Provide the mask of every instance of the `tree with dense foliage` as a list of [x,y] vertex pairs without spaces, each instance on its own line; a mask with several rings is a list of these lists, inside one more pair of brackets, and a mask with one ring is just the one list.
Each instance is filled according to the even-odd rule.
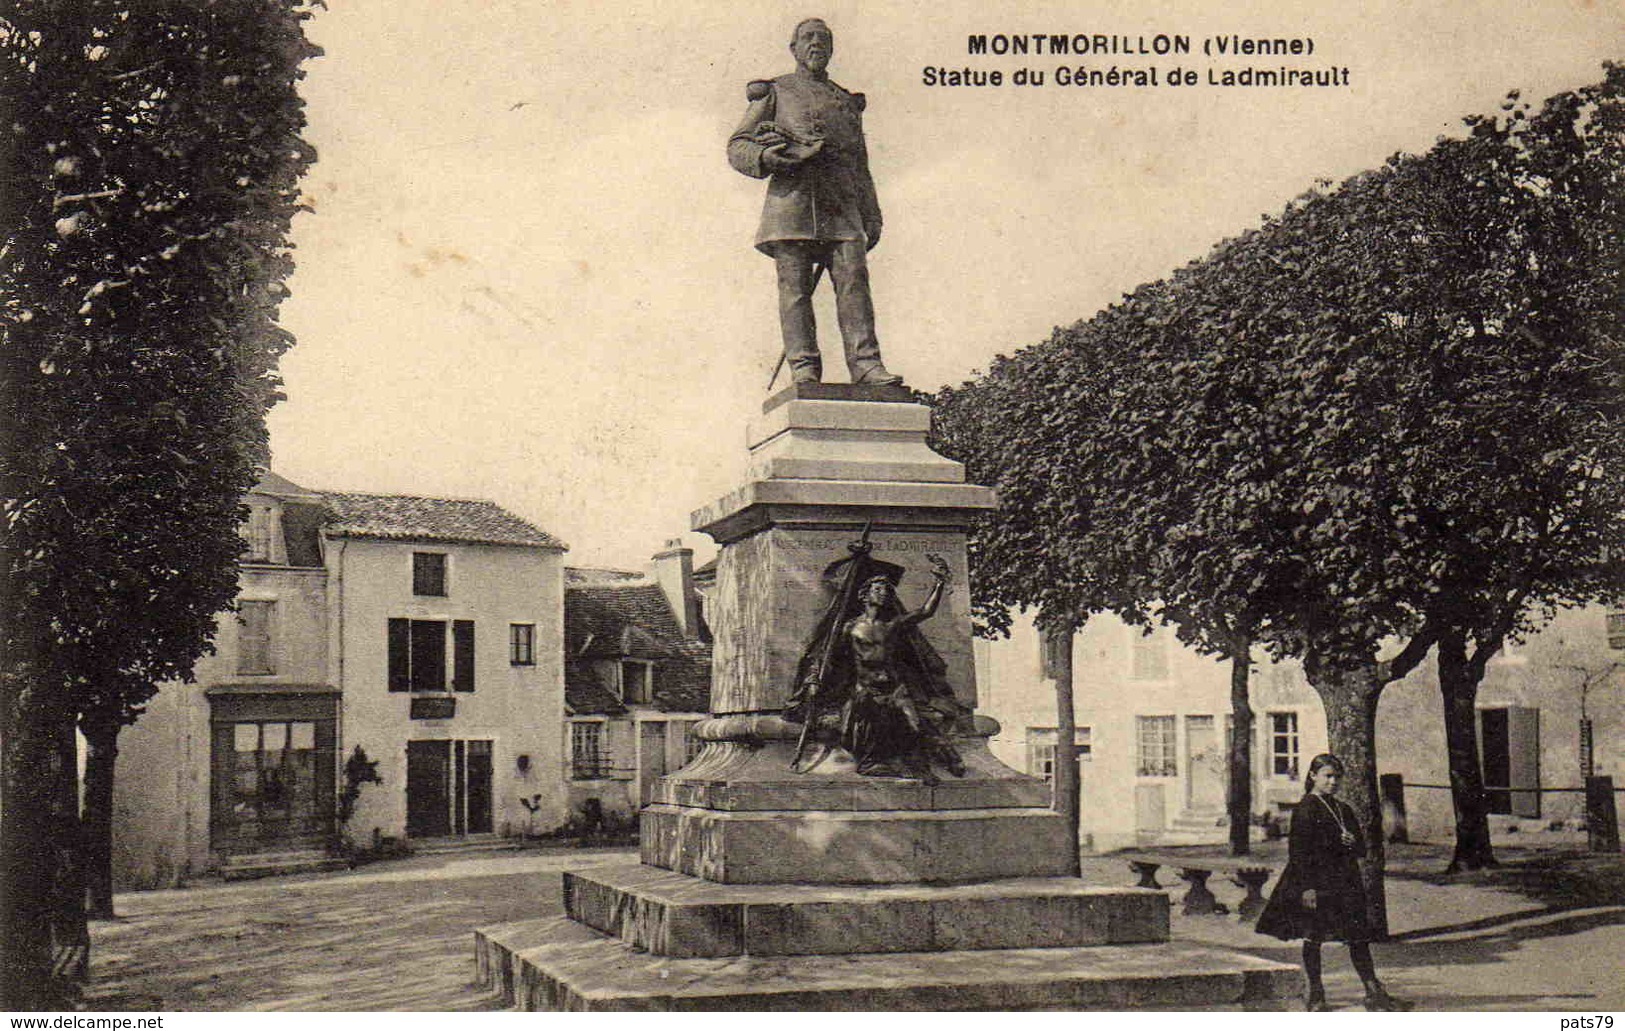
[[[1102,416],[1110,384],[1087,379],[1096,371],[1111,369],[1117,354],[1087,354],[1054,346],[1064,333],[1058,329],[1049,346],[1028,349],[1012,357],[998,357],[984,378],[924,399],[933,405],[932,447],[967,464],[967,478],[996,488],[1000,506],[996,515],[979,519],[968,546],[977,632],[986,637],[1008,636],[1012,608],[1032,609],[1043,644],[1045,676],[1056,684],[1057,720],[1054,766],[1055,804],[1078,836],[1080,809],[1072,651],[1076,632],[1092,614],[1108,610],[1128,613],[1136,609],[1135,599],[1115,586],[1129,584],[1131,578],[1104,570],[1096,555],[1079,546],[1080,527],[1087,524],[1088,494],[1056,489],[1063,473],[1044,441],[1087,438],[1092,421]],[[1107,349],[1114,346],[1113,338],[1097,334],[1087,339]],[[1020,424],[1005,418],[1016,411],[1037,421]]]
[[1511,94],[1498,117],[1471,118],[1468,138],[1441,142],[1394,200],[1394,220],[1410,223],[1415,287],[1398,307],[1411,322],[1431,326],[1433,365],[1423,386],[1447,409],[1464,414],[1429,428],[1445,459],[1434,472],[1435,496],[1422,499],[1415,531],[1428,537],[1441,567],[1439,590],[1417,602],[1442,629],[1437,660],[1458,834],[1451,869],[1473,869],[1494,863],[1476,735],[1475,700],[1487,663],[1507,640],[1525,635],[1546,622],[1558,607],[1610,600],[1621,590],[1620,546],[1625,454],[1625,366],[1621,354],[1625,258],[1625,69],[1611,67],[1604,82],[1554,96],[1535,111]]
[[[1468,637],[1493,650],[1510,631],[1535,626],[1552,607],[1602,596],[1616,584],[1598,549],[1622,541],[1620,405],[1625,344],[1619,332],[1620,69],[1611,68],[1604,84],[1551,99],[1537,118],[1471,119],[1471,135],[1302,196],[1280,215],[1043,344],[995,366],[988,379],[941,396],[948,410],[972,395],[995,431],[949,434],[946,444],[1004,494],[1012,481],[1029,488],[985,530],[1000,547],[1060,547],[1102,604],[1131,618],[1149,611],[1175,625],[1185,643],[1239,659],[1252,642],[1277,659],[1300,658],[1325,707],[1332,746],[1349,765],[1347,792],[1374,850],[1366,872],[1374,926],[1386,927],[1373,728],[1381,688],[1418,666],[1435,643]],[[990,604],[1028,603],[1056,562],[1030,559],[994,577]],[[1013,368],[1066,381],[983,392],[986,381]]]
[[302,31],[309,11],[304,0],[79,0],[14,0],[0,16],[0,94],[11,107],[0,120],[3,246],[0,256],[0,485],[6,519],[0,541],[0,788],[0,937],[6,947],[0,1009],[39,1009],[60,1004],[52,954],[86,947],[70,908],[83,906],[83,887],[60,889],[79,835],[78,820],[51,803],[77,787],[70,742],[78,719],[92,744],[87,800],[92,825],[104,829],[112,777],[111,741],[161,682],[187,679],[236,592],[241,500],[267,459],[264,414],[279,397],[275,364],[292,339],[274,322],[292,264],[287,238],[301,175],[315,155],[301,139],[300,63],[315,53]]

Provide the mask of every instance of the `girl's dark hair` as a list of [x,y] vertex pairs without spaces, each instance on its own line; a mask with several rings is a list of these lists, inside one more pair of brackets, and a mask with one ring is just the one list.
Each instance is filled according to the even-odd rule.
[[1346,777],[1346,766],[1341,759],[1330,753],[1321,753],[1313,758],[1309,764],[1304,784],[1304,790],[1305,796],[1312,791],[1314,776],[1321,768],[1332,767],[1340,777]]

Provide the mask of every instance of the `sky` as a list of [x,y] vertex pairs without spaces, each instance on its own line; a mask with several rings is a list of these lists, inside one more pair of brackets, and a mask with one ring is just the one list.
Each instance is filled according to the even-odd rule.
[[[886,364],[921,390],[971,379],[996,355],[1036,343],[1273,214],[1319,179],[1339,180],[1459,130],[1463,115],[1494,112],[1509,89],[1536,100],[1601,78],[1604,59],[1625,60],[1625,20],[1612,0],[1365,0],[1358,3],[1240,0],[908,3],[846,0],[807,4],[551,0],[346,0],[316,14],[308,30],[326,54],[306,65],[307,137],[319,150],[294,231],[297,267],[281,320],[299,341],[281,362],[288,397],[270,415],[274,468],[307,488],[491,499],[570,543],[567,564],[635,568],[679,535],[702,562],[715,549],[689,526],[689,514],[739,485],[745,469],[745,422],[764,399],[780,346],[772,262],[751,247],[765,186],[728,168],[724,143],[744,113],[746,82],[792,71],[788,37],[799,18],[823,16],[836,35],[830,77],[869,98],[864,122],[886,230],[869,263]],[[969,55],[970,35],[1190,36],[1193,54]],[[1207,85],[1206,71],[1283,67],[1348,70],[1348,86],[1271,88]],[[1057,68],[1076,68],[1197,69],[1194,87],[1059,86]],[[1203,56],[1203,39],[1232,35],[1313,40],[1312,57]],[[927,86],[926,67],[1004,72],[1001,87]],[[826,284],[817,305],[827,368],[842,377],[839,336]],[[1008,84],[1022,67],[1046,73],[1043,87]]]

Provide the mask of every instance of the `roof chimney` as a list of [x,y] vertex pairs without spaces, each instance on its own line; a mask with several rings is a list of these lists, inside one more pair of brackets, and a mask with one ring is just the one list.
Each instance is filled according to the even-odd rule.
[[693,550],[683,546],[680,537],[666,541],[665,548],[653,555],[653,568],[654,576],[676,617],[685,636],[699,637],[699,600],[693,584]]

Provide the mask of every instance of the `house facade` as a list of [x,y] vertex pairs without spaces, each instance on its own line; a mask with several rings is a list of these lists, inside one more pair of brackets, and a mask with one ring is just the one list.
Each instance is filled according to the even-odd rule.
[[[1227,754],[1231,731],[1230,665],[1181,646],[1172,630],[1161,626],[1148,634],[1109,615],[1097,615],[1084,624],[1073,640],[1074,709],[1080,776],[1080,836],[1084,845],[1101,851],[1139,845],[1226,841]],[[1011,766],[1052,782],[1057,728],[1054,682],[1044,657],[1047,645],[1028,618],[1017,615],[1008,640],[976,642],[981,712],[998,720],[1002,729],[989,743],[995,755]],[[1320,702],[1295,663],[1255,665],[1250,685],[1254,717],[1252,781],[1255,813],[1283,814],[1302,796],[1302,765],[1326,746],[1325,720]]]
[[[1480,753],[1490,809],[1492,832],[1500,841],[1553,829],[1576,829],[1585,813],[1584,778],[1587,772],[1612,776],[1617,786],[1625,786],[1625,652],[1620,618],[1597,605],[1561,611],[1538,633],[1523,642],[1510,644],[1489,662],[1475,702]],[[1390,685],[1382,695],[1378,713],[1378,752],[1382,770],[1404,775],[1408,831],[1414,840],[1451,840],[1455,830],[1436,666],[1430,660],[1404,680]],[[1611,618],[1616,626],[1612,641],[1609,632]]]
[[[343,833],[360,842],[519,833],[532,826],[554,827],[565,820],[564,757],[557,732],[563,721],[563,543],[488,501],[309,491],[269,473],[245,500],[249,509],[237,610],[219,616],[214,655],[199,660],[193,684],[165,684],[141,720],[122,734],[115,802],[115,877],[127,887],[173,883],[191,873],[328,853]],[[360,747],[383,781],[362,787],[347,826],[339,827],[337,805],[345,761]]]
[[570,804],[575,813],[590,805],[604,812],[635,813],[646,801],[659,778],[686,765],[697,754],[701,742],[689,731],[709,713],[710,644],[694,585],[692,552],[673,541],[654,557],[648,572],[567,568],[565,592],[565,664]]
[[[1185,648],[1168,627],[1147,634],[1108,615],[1090,618],[1073,642],[1076,739],[1080,756],[1081,838],[1094,849],[1226,841],[1226,757],[1232,728],[1229,665]],[[1625,651],[1625,619],[1610,646],[1606,611],[1596,607],[1561,612],[1544,630],[1492,659],[1476,700],[1480,750],[1497,837],[1577,822],[1584,810],[1582,758],[1588,751],[1596,774],[1625,775]],[[1384,688],[1377,714],[1378,771],[1401,776],[1411,840],[1451,841],[1454,822],[1436,668],[1431,655],[1416,671]],[[1297,662],[1274,662],[1256,652],[1248,689],[1254,715],[1252,785],[1254,814],[1284,816],[1301,796],[1306,762],[1328,748],[1324,709]],[[1030,620],[1018,616],[1008,640],[977,642],[981,710],[1002,724],[991,746],[1003,762],[1051,780],[1056,732],[1054,681],[1045,674],[1044,645]]]

